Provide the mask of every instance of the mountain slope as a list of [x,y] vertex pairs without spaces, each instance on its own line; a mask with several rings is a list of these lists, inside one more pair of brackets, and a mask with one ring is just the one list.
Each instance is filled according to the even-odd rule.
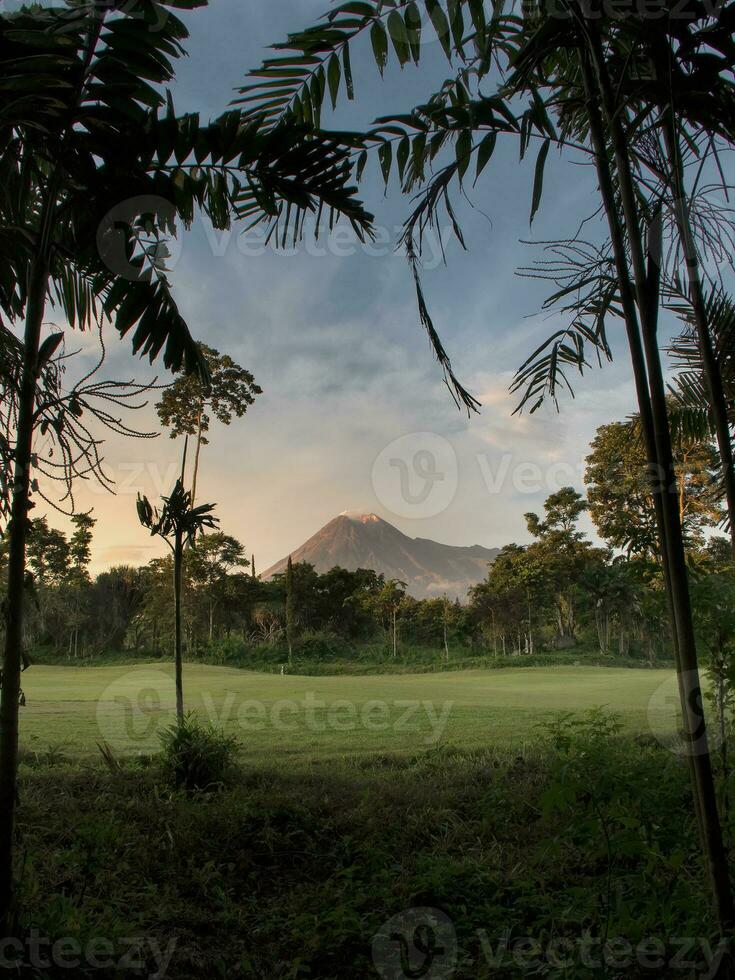
[[[368,568],[385,575],[386,579],[393,578],[406,582],[408,592],[416,598],[446,595],[465,600],[469,587],[485,579],[488,563],[494,560],[499,550],[479,546],[459,547],[442,544],[428,539],[409,537],[375,514],[350,515],[342,514],[332,520],[291,554],[293,562],[310,562],[320,574],[337,565],[347,569]],[[287,557],[266,570],[262,576],[265,580],[286,569]]]

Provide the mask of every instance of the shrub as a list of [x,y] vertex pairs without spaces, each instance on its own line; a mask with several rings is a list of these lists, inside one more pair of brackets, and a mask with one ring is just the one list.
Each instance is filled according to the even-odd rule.
[[165,730],[161,735],[162,750],[161,763],[164,774],[176,788],[191,792],[218,789],[227,784],[235,772],[238,743],[234,737],[228,736],[211,725],[201,725],[194,714],[188,714]]
[[343,658],[349,659],[354,652],[350,643],[330,630],[305,630],[299,637],[296,644],[296,653],[299,658],[318,661],[333,660]]
[[238,665],[246,661],[251,652],[249,646],[241,636],[233,636],[223,637],[212,642],[205,651],[203,659],[213,663],[227,665],[234,664]]

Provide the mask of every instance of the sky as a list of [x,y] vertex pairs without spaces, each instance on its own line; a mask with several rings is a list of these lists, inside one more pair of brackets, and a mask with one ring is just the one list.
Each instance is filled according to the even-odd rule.
[[[470,419],[454,406],[418,320],[410,272],[404,258],[392,249],[410,202],[393,187],[386,196],[375,167],[361,191],[379,226],[379,247],[361,248],[346,231],[327,244],[306,240],[294,254],[277,254],[237,228],[224,237],[199,222],[178,238],[170,264],[176,298],[196,338],[228,354],[251,371],[264,391],[246,415],[227,428],[215,422],[201,460],[198,501],[216,502],[222,529],[241,540],[261,571],[288,553],[341,511],[375,512],[410,535],[452,544],[496,547],[529,540],[523,514],[541,508],[548,493],[564,484],[583,489],[584,458],[598,425],[628,416],[636,408],[620,324],[611,333],[615,362],[578,379],[574,399],[563,396],[558,413],[549,407],[533,415],[512,415],[517,399],[507,392],[515,369],[563,320],[538,312],[548,285],[518,277],[515,270],[539,254],[520,239],[546,240],[574,234],[581,219],[595,210],[595,188],[588,166],[550,156],[541,211],[528,228],[534,158],[519,162],[516,144],[499,149],[468,201],[457,203],[468,251],[451,242],[442,265],[437,249],[427,251],[423,280],[432,315],[460,379],[483,405]],[[210,7],[185,14],[192,35],[173,90],[177,109],[212,117],[222,112],[248,70],[260,64],[267,45],[317,20],[328,0],[265,4],[218,0]],[[182,445],[163,434],[153,441],[105,437],[104,462],[117,487],[115,496],[86,484],[77,488],[77,506],[98,518],[93,553],[93,571],[123,563],[145,563],[163,550],[138,524],[134,504],[138,490],[156,498],[171,488],[179,466]],[[361,126],[382,113],[406,111],[429,95],[448,72],[437,45],[428,46],[421,68],[390,69],[382,81],[365,46],[353,50],[358,100],[325,124]],[[106,333],[108,356],[102,374],[107,377],[149,379],[154,375],[109,328]],[[74,335],[67,339],[67,349],[80,349],[77,371],[90,364],[96,350],[95,337]],[[139,430],[157,428],[152,402],[128,420]],[[51,524],[69,527],[64,517],[48,511]],[[161,364],[155,370],[160,384],[170,380]]]

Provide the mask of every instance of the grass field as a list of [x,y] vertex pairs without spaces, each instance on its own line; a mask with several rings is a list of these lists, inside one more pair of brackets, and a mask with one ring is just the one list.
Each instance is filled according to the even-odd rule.
[[[229,668],[189,664],[185,668],[186,707],[238,737],[246,758],[288,759],[387,753],[409,753],[449,745],[465,749],[526,744],[534,740],[537,724],[556,712],[580,712],[599,706],[619,714],[626,730],[666,737],[676,728],[676,687],[672,671],[589,667],[517,668],[414,675],[306,677],[255,673]],[[23,677],[27,703],[22,712],[21,742],[25,749],[42,753],[51,748],[72,755],[97,754],[97,743],[104,740],[119,754],[147,753],[158,746],[158,733],[174,716],[173,667],[156,663],[132,666],[66,667],[33,666]]]
[[[557,712],[580,713],[598,706],[618,714],[627,732],[669,736],[676,727],[676,682],[669,670],[555,666],[379,676],[281,676],[191,663],[184,669],[188,707],[239,737],[243,753],[222,781],[200,792],[185,792],[172,777],[170,752],[151,760],[161,729],[173,718],[173,670],[156,664],[78,668],[38,666],[26,672],[18,820],[21,923],[29,936],[73,937],[83,951],[103,939],[120,959],[134,936],[148,974],[179,980],[289,980],[431,976],[455,980],[512,980],[527,975],[567,978],[685,976],[679,971],[638,969],[633,954],[610,969],[590,970],[580,951],[589,938],[601,948],[605,937],[621,937],[631,950],[654,937],[669,960],[679,952],[674,936],[715,937],[684,760],[652,739],[622,738],[599,717],[540,739],[536,725]],[[442,947],[457,966],[428,973],[403,969],[403,953],[421,967],[426,953],[417,927],[428,917],[442,922]],[[543,958],[549,938],[564,940],[571,951],[563,971]],[[526,971],[509,942],[522,950],[530,937],[540,942],[539,968]],[[693,951],[694,976],[706,976],[703,948]],[[104,739],[118,758],[104,762],[95,745]],[[64,979],[69,969],[16,975]],[[86,959],[74,979],[96,976]],[[103,978],[127,976],[113,965]],[[735,839],[734,820],[726,825],[727,841]],[[160,973],[162,951],[171,959]]]

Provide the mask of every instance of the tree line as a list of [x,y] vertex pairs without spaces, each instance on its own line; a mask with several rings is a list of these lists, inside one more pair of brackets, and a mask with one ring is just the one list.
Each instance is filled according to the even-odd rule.
[[[599,654],[656,663],[672,658],[663,569],[657,553],[654,529],[655,518],[637,417],[599,427],[586,460],[587,497],[566,486],[546,498],[543,514],[525,514],[531,544],[503,546],[484,580],[472,588],[464,603],[442,595],[418,600],[408,594],[406,584],[368,569],[348,570],[338,567],[321,574],[309,563],[288,561],[287,570],[261,582],[243,544],[211,523],[187,543],[182,533],[178,549],[141,567],[116,566],[93,578],[89,574],[94,517],[77,514],[70,538],[41,518],[31,521],[27,559],[33,587],[26,625],[26,647],[40,654],[71,659],[109,654],[170,656],[179,610],[181,651],[188,658],[216,658],[244,664],[268,657],[273,663],[312,658],[349,660],[357,646],[371,644],[386,658],[409,657],[416,647],[434,650],[438,661],[471,656],[530,656],[561,649],[583,648]],[[735,585],[727,540],[715,531],[724,516],[714,448],[709,441],[682,435],[676,444],[676,484],[694,588],[697,628],[710,621],[710,594],[721,604]],[[595,545],[580,524],[587,512],[603,544]],[[0,544],[0,577],[7,573],[7,548]],[[180,560],[180,606],[172,600]],[[723,638],[721,654],[729,648],[729,639]]]

